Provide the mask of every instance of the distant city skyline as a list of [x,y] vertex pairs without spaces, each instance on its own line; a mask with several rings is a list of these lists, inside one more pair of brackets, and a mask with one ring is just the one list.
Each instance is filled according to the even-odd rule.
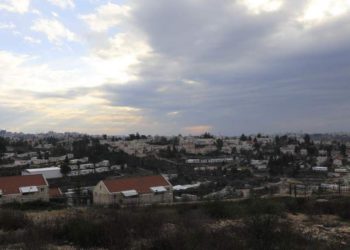
[[42,135],[49,136],[52,134],[61,135],[68,134],[74,136],[83,136],[83,135],[100,137],[104,136],[113,137],[129,137],[130,135],[134,135],[139,134],[140,136],[163,137],[163,136],[168,137],[175,137],[180,135],[184,137],[190,136],[199,137],[205,136],[207,133],[214,137],[241,137],[242,135],[251,136],[258,136],[267,137],[282,136],[286,135],[290,136],[294,135],[300,137],[304,137],[305,135],[318,136],[318,135],[325,136],[341,136],[350,137],[350,132],[346,132],[342,131],[338,132],[334,132],[316,133],[318,132],[310,133],[302,131],[296,132],[282,132],[270,133],[254,132],[250,133],[226,134],[217,134],[208,132],[205,132],[197,134],[161,134],[157,133],[153,134],[147,134],[139,131],[133,132],[126,134],[108,134],[106,133],[90,134],[77,131],[61,131],[63,132],[55,131],[29,132],[17,131],[12,131],[4,130],[0,129],[0,136],[18,135],[30,136],[31,135],[35,136]]
[[0,0],[0,127],[9,131],[31,133],[51,131],[63,132],[68,131],[93,134],[125,135],[133,133],[168,135],[212,133],[216,135],[232,135],[260,133],[270,134],[291,132],[318,133],[350,132],[350,45],[350,3],[346,0],[221,0],[217,1],[203,0],[145,0]]

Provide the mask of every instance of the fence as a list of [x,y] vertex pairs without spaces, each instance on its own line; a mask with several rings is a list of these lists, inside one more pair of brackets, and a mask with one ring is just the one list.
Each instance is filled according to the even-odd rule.
[[331,194],[335,194],[339,195],[350,196],[350,185],[338,184],[328,184],[322,183],[317,185],[297,184],[289,184],[289,195],[297,197],[298,196],[310,196],[314,194],[319,195],[326,194],[324,195]]

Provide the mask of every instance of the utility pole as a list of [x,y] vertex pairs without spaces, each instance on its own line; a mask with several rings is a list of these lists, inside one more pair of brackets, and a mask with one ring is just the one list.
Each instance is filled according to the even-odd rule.
[[292,184],[290,182],[289,187],[289,193],[291,197],[292,194]]

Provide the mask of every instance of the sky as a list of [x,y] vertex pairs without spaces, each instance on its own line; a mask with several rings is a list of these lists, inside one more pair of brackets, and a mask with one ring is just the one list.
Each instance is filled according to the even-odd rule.
[[116,135],[134,133],[171,135],[184,134],[200,134],[207,131],[219,135],[238,135],[242,133],[321,132],[350,132],[350,0],[146,0],[0,0],[0,129],[27,132],[64,131]]

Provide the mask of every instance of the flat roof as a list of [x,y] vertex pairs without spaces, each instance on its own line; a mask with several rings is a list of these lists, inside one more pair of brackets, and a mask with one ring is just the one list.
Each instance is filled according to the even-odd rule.
[[19,189],[21,193],[31,193],[38,192],[38,190],[37,186],[28,186],[24,187],[20,187]]
[[31,172],[36,172],[47,171],[51,171],[55,170],[56,171],[61,169],[58,167],[48,167],[46,168],[39,168],[31,169],[27,169],[24,171]]
[[160,193],[165,192],[168,190],[163,186],[158,186],[154,187],[150,187],[150,188],[153,192]]
[[128,190],[120,192],[126,197],[128,197],[137,196],[138,194],[139,193],[135,190]]

